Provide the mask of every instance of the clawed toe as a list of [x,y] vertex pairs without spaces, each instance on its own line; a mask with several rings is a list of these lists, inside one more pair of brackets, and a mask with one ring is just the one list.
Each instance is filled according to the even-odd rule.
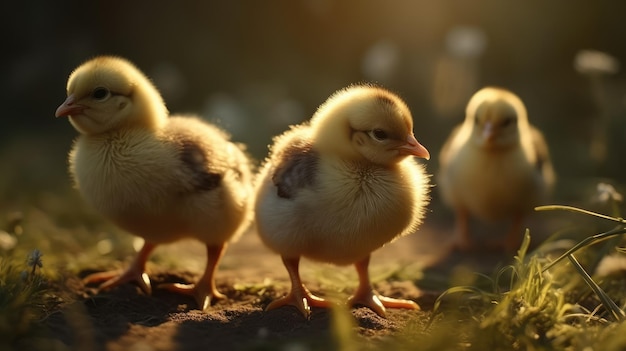
[[390,298],[376,294],[374,291],[370,290],[371,291],[358,292],[348,300],[349,307],[364,306],[369,308],[382,317],[386,317],[386,308],[420,309],[418,304],[410,300]]
[[318,307],[327,308],[331,306],[330,302],[311,293],[304,287],[301,289],[297,289],[293,290],[287,295],[270,303],[266,308],[267,311],[288,305],[295,306],[306,319],[310,319],[311,313],[311,307]]
[[214,301],[226,298],[226,296],[221,293],[216,289],[197,284],[167,283],[169,284],[162,284],[158,285],[158,288],[185,295],[192,296],[195,300],[199,309],[205,311],[209,308]]
[[148,276],[145,272],[140,272],[133,269],[129,269],[121,273],[118,271],[112,271],[93,273],[82,279],[83,284],[87,285],[88,284],[103,282],[98,288],[99,291],[105,291],[129,282],[135,282],[146,295],[151,295],[152,291],[150,280]]

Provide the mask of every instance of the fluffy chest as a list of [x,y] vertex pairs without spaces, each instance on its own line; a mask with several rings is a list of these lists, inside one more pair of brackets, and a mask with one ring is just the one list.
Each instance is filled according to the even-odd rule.
[[528,207],[533,201],[538,190],[537,180],[538,176],[538,171],[533,164],[529,161],[521,150],[515,150],[504,153],[488,153],[469,149],[459,152],[456,160],[451,163],[452,167],[449,171],[447,180],[457,198],[455,202],[463,203],[472,211],[483,217],[489,218],[500,217],[508,213]]
[[500,184],[499,179],[506,179],[525,178],[534,171],[533,167],[522,152],[517,150],[509,152],[496,153],[482,152],[478,150],[466,150],[468,151],[459,153],[457,171],[459,174],[459,178],[466,178],[473,182],[479,182],[483,180],[488,183]]
[[[392,170],[378,167],[359,167],[354,165],[341,163],[322,162],[314,185],[309,191],[314,192],[310,198],[315,201],[306,201],[311,204],[310,213],[319,213],[319,217],[327,219],[334,219],[334,225],[339,228],[346,227],[345,231],[378,228],[382,230],[389,229],[397,234],[401,231],[400,227],[406,226],[413,215],[412,210],[415,200],[410,179],[402,177],[402,172],[396,168]],[[394,223],[399,223],[399,228],[394,228]]]
[[96,208],[106,214],[113,215],[127,211],[148,212],[159,211],[162,207],[167,194],[167,172],[165,168],[171,165],[169,154],[153,136],[143,134],[131,135],[118,135],[114,134],[106,137],[94,138],[79,137],[69,157],[71,173],[77,186],[84,198]]

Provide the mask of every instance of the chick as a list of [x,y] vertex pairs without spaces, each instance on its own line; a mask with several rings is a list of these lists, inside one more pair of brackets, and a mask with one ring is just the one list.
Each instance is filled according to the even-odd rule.
[[415,161],[414,156],[429,159],[429,152],[414,138],[412,116],[406,104],[396,95],[379,87],[367,85],[355,85],[336,92],[318,109],[310,121],[294,126],[281,135],[276,137],[256,181],[255,220],[260,238],[272,250],[279,254],[290,276],[291,289],[288,295],[271,303],[268,310],[287,305],[295,305],[307,319],[310,315],[310,306],[327,307],[329,302],[310,293],[301,281],[298,268],[301,257],[338,265],[355,264],[359,279],[358,287],[348,304],[367,306],[381,316],[385,316],[385,307],[417,309],[418,305],[414,301],[394,299],[378,295],[372,288],[368,273],[371,252],[401,236],[415,231],[421,223],[429,198],[429,179],[423,166]]
[[213,299],[224,298],[214,283],[214,273],[229,240],[233,240],[247,228],[252,218],[251,205],[248,199],[253,191],[250,161],[242,146],[232,143],[225,132],[192,116],[170,116],[162,98],[156,88],[138,68],[122,57],[100,56],[87,61],[72,72],[67,83],[67,99],[56,109],[56,117],[68,116],[70,123],[79,133],[69,155],[69,170],[73,180],[86,202],[119,227],[144,239],[145,243],[130,266],[122,273],[115,271],[96,273],[85,278],[84,283],[103,282],[99,289],[107,289],[135,280],[146,293],[151,293],[151,285],[145,270],[146,261],[155,247],[160,244],[173,242],[182,238],[195,238],[206,245],[208,256],[206,270],[196,284],[187,285],[175,284],[165,285],[164,288],[194,296],[200,308],[205,310]]
[[525,106],[515,94],[505,89],[494,87],[485,87],[474,94],[468,103],[464,122],[453,131],[441,149],[438,184],[443,200],[456,211],[456,227],[454,245],[461,250],[470,250],[478,247],[469,234],[469,218],[473,216],[484,222],[493,222],[501,220],[512,220],[511,228],[508,234],[492,246],[510,251],[517,249],[521,242],[523,219],[533,207],[543,202],[553,185],[555,177],[547,145],[541,132],[529,123]]

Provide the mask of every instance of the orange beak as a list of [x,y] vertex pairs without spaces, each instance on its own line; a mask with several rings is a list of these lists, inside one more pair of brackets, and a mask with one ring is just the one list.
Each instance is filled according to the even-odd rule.
[[410,155],[422,158],[429,160],[430,156],[429,151],[422,145],[418,142],[412,133],[407,136],[406,143],[397,148],[401,155]]
[[482,133],[483,140],[487,142],[491,142],[494,137],[496,131],[495,130],[494,124],[491,122],[486,122],[484,125]]
[[56,117],[76,115],[82,113],[85,108],[83,105],[75,104],[75,99],[74,95],[69,95],[66,99],[57,109],[55,113]]

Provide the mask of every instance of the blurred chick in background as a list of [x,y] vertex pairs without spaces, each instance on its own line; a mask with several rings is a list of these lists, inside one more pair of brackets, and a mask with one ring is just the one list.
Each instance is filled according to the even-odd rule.
[[429,198],[429,179],[423,167],[412,156],[429,159],[429,152],[414,138],[412,116],[406,104],[396,95],[379,87],[358,84],[336,92],[320,107],[309,122],[295,126],[275,139],[256,183],[255,215],[257,228],[262,241],[271,249],[280,255],[290,276],[292,286],[288,295],[271,303],[267,310],[294,304],[307,319],[310,315],[310,306],[328,307],[327,301],[310,293],[302,283],[299,272],[300,257],[340,265],[355,264],[359,279],[358,288],[349,301],[350,305],[365,305],[383,317],[387,308],[419,308],[414,301],[398,300],[378,295],[371,286],[368,270],[371,252],[401,236],[414,232],[422,221]]
[[[456,225],[454,246],[461,250],[483,249],[488,246],[512,251],[519,247],[523,233],[523,219],[534,207],[544,202],[555,181],[555,177],[547,145],[541,132],[529,123],[525,106],[518,96],[508,90],[496,87],[486,87],[475,93],[468,103],[464,122],[454,129],[442,148],[439,161],[440,165],[437,179],[443,200],[456,211]],[[469,228],[470,215],[482,221],[491,222],[506,219],[512,221],[509,232],[495,244],[477,244],[471,235]]]
[[206,309],[213,299],[224,298],[216,288],[214,274],[227,242],[235,238],[247,228],[252,217],[248,199],[252,194],[252,178],[249,160],[242,147],[229,141],[229,136],[218,128],[194,117],[170,116],[159,92],[144,74],[129,61],[119,57],[101,56],[85,62],[72,72],[67,83],[67,99],[56,109],[56,117],[68,116],[70,123],[80,133],[69,155],[69,170],[76,186],[86,201],[103,215],[121,228],[146,240],[130,266],[123,272],[113,271],[96,273],[85,278],[84,283],[103,282],[99,289],[108,289],[130,281],[136,281],[144,292],[151,294],[150,280],[145,272],[146,261],[157,244],[168,243],[184,238],[195,238],[206,245],[208,256],[206,270],[195,285],[169,284],[164,288],[194,296],[200,309]]

